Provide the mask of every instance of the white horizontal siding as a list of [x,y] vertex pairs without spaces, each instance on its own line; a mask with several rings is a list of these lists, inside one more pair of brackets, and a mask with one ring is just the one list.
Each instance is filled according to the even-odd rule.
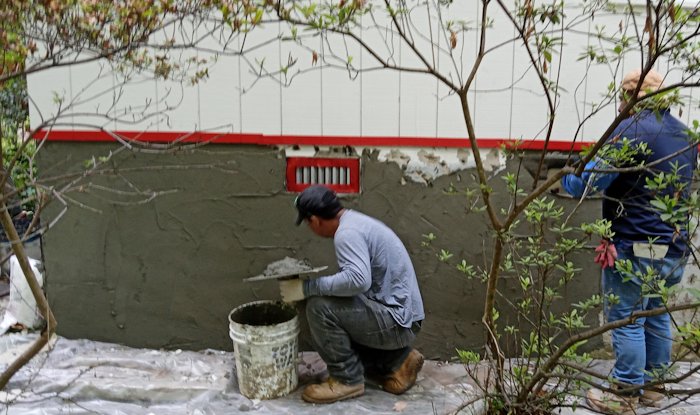
[[[305,37],[304,47],[292,43],[268,42],[271,38],[292,33],[288,25],[275,23],[249,33],[243,45],[236,39],[231,48],[254,49],[244,57],[221,55],[209,69],[209,78],[196,85],[174,81],[156,81],[139,76],[122,86],[118,76],[111,76],[96,63],[40,72],[29,76],[29,91],[34,103],[31,108],[32,125],[57,113],[54,92],[79,104],[68,111],[67,120],[101,127],[131,130],[174,131],[210,130],[232,132],[295,135],[327,135],[417,137],[466,137],[466,131],[459,101],[445,86],[430,75],[371,69],[382,65],[350,40],[332,36],[325,42],[300,28],[298,34]],[[544,139],[547,129],[548,116],[547,103],[524,47],[516,42],[491,50],[484,60],[470,91],[469,100],[477,136],[482,138]],[[590,65],[578,60],[588,44],[597,40],[589,36],[567,34],[566,44],[549,68],[550,81],[560,74],[561,95],[556,100],[557,112],[552,139],[593,141],[598,138],[615,114],[615,102],[609,105],[579,128],[580,123],[590,115],[594,104],[600,101],[610,81],[619,82],[620,73],[633,68],[639,60],[632,57],[623,62],[615,80],[607,67]],[[435,21],[429,28],[425,17],[430,13],[423,3],[414,19],[416,27],[428,37],[415,36],[415,44],[425,58],[453,82],[463,81],[475,59],[479,44],[476,30],[459,36],[455,50],[449,44],[449,35],[440,31]],[[362,24],[369,29],[362,33],[363,40],[392,63],[418,68],[425,67],[411,49],[395,35],[372,28],[372,21],[366,16]],[[504,14],[492,6],[494,24],[487,33],[487,49],[500,44],[516,35]],[[473,24],[480,19],[480,2],[456,2],[443,19],[467,16],[468,23]],[[601,15],[591,24],[578,25],[578,31],[594,31],[593,25],[617,30],[620,17]],[[169,54],[184,60],[194,55],[212,61],[211,53],[187,50]],[[281,82],[266,75],[276,72],[291,59],[297,61]],[[684,108],[683,120],[687,122],[697,117],[696,104]],[[662,61],[657,68],[674,80],[678,73]],[[370,71],[359,73],[341,68],[350,56],[354,67]],[[208,39],[204,45],[213,50],[218,46],[217,39]],[[107,109],[112,121],[94,116]],[[428,42],[430,35],[436,40],[439,50]],[[311,62],[314,51],[319,60]],[[330,52],[335,52],[338,58],[333,60]]]

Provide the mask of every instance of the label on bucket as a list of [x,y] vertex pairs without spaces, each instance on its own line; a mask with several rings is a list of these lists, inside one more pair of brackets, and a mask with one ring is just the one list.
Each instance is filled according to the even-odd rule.
[[277,370],[282,370],[286,368],[295,363],[295,357],[292,349],[296,349],[293,347],[288,342],[279,346],[272,347],[272,356],[275,362],[275,366]]

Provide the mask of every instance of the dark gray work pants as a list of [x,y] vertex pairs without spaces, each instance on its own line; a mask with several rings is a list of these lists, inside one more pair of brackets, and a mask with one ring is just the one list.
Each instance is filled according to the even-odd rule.
[[414,323],[412,328],[405,328],[396,323],[386,306],[360,295],[352,297],[311,297],[307,299],[306,314],[315,349],[327,365],[330,376],[346,384],[352,385],[363,383],[365,372],[379,376],[390,373],[398,369],[411,350],[411,346],[420,328],[420,323]]

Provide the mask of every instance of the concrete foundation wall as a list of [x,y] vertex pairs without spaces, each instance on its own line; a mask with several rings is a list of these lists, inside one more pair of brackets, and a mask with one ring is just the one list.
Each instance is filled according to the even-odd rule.
[[[116,342],[133,346],[194,349],[211,348],[231,350],[227,318],[229,311],[240,304],[261,299],[279,299],[276,282],[244,283],[242,279],[261,273],[267,264],[286,256],[309,259],[314,266],[328,265],[331,271],[337,269],[331,241],[316,237],[307,227],[295,227],[294,194],[284,191],[285,153],[280,149],[258,146],[209,146],[193,151],[183,151],[167,155],[121,152],[107,163],[117,174],[104,174],[77,181],[67,194],[68,211],[43,238],[47,293],[59,323],[58,331],[62,336]],[[473,171],[466,170],[438,178],[428,186],[404,180],[397,164],[378,161],[375,154],[365,152],[362,159],[362,194],[344,198],[345,205],[384,220],[401,237],[411,254],[419,279],[427,315],[417,345],[430,358],[447,359],[455,355],[455,348],[481,348],[484,339],[481,323],[484,286],[477,280],[467,280],[453,267],[439,262],[434,250],[422,246],[423,234],[436,234],[435,248],[445,249],[475,265],[483,265],[491,242],[484,214],[468,210],[466,197],[445,195],[444,190],[452,184],[458,188],[473,187]],[[119,148],[116,144],[47,142],[39,157],[39,170],[45,182],[61,187],[68,179],[49,181],[51,177],[83,170],[86,161]],[[565,295],[569,303],[599,292],[599,271],[593,267],[590,253],[578,259],[584,269]],[[64,208],[56,199],[41,219],[46,224]],[[590,219],[599,216],[599,202],[590,202],[583,208]],[[503,183],[498,174],[492,181],[497,195],[503,193]],[[524,169],[521,173],[524,189],[530,180]],[[302,348],[308,348],[307,336],[302,332]],[[505,167],[514,171],[519,167],[514,161]],[[516,294],[515,287],[511,291],[505,281],[504,292]],[[151,192],[161,193],[150,201]]]

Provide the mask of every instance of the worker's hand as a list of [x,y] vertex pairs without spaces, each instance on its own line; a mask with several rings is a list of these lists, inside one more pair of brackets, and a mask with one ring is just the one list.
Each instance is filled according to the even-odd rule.
[[600,244],[595,250],[596,254],[595,261],[597,263],[604,269],[608,267],[613,268],[618,255],[615,247],[608,239],[603,239]]
[[305,298],[303,290],[303,281],[299,279],[293,279],[291,280],[280,280],[279,282],[280,294],[284,302],[289,303],[302,300]]

